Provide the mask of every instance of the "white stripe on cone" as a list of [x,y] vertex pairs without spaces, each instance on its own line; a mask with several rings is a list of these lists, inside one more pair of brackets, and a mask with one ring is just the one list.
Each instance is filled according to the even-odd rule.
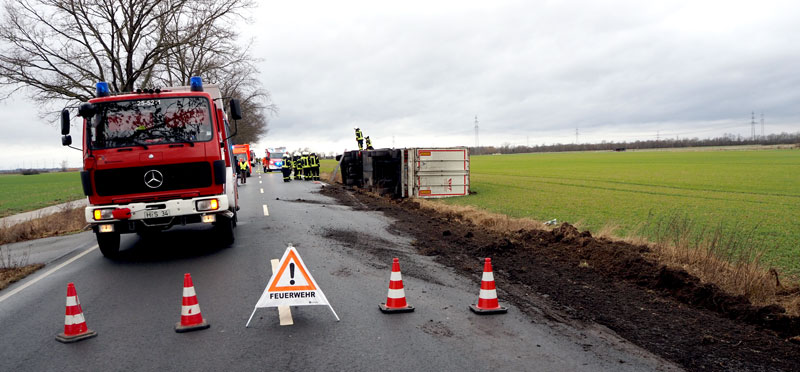
[[402,277],[401,272],[391,272],[390,279],[390,281],[401,281],[402,279]]
[[80,303],[79,302],[76,296],[68,296],[70,297],[66,297],[66,306],[76,306]]
[[387,297],[392,299],[403,298],[405,297],[404,293],[404,289],[390,289],[389,288]]
[[488,290],[481,289],[479,294],[479,298],[484,299],[493,299],[497,298],[497,296],[496,289]]
[[191,287],[184,287],[183,290],[183,297],[191,297],[196,296],[195,290],[193,286]]
[[201,313],[199,306],[199,304],[195,304],[195,305],[186,306],[182,306],[181,313],[182,316],[196,315]]
[[482,277],[482,281],[494,281],[494,279],[493,272],[484,272]]
[[73,325],[78,324],[85,323],[85,319],[82,313],[81,313],[77,315],[66,315],[65,318],[65,325]]

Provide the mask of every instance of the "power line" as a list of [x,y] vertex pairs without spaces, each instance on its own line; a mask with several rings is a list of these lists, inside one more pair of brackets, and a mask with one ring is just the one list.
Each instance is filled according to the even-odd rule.
[[475,136],[475,148],[477,149],[479,146],[479,128],[477,114],[475,116],[474,128]]

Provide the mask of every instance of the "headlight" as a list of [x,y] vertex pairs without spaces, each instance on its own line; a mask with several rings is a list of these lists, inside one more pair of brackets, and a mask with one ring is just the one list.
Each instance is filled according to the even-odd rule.
[[196,202],[196,207],[197,211],[204,211],[215,210],[219,209],[219,203],[218,199],[209,199],[205,200],[201,200]]
[[93,215],[95,220],[99,220],[112,219],[113,217],[113,209],[96,209],[93,211]]

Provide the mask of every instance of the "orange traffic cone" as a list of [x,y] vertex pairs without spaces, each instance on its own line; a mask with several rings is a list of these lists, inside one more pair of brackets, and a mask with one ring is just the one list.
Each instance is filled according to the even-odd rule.
[[175,331],[179,333],[205,329],[209,328],[210,326],[202,316],[197,299],[195,291],[190,274],[186,273],[184,277],[183,300],[182,298],[181,320],[175,325]]
[[503,313],[507,313],[507,308],[500,306],[497,298],[496,289],[490,258],[485,258],[484,268],[478,302],[478,305],[472,304],[468,307],[474,312],[481,315]]
[[386,303],[381,303],[379,306],[380,310],[385,313],[406,312],[413,312],[415,308],[407,304],[404,292],[404,288],[398,258],[393,258],[392,270],[390,278],[388,293]]
[[77,294],[73,283],[68,283],[67,291],[65,319],[64,332],[56,335],[56,340],[63,343],[71,343],[97,336],[96,332],[89,330],[85,321]]

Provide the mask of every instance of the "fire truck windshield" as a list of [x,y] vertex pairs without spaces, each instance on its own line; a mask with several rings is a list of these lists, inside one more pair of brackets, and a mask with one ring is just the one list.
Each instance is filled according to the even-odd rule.
[[187,143],[193,146],[193,142],[204,142],[212,139],[211,113],[208,99],[200,97],[183,97],[179,98],[162,98],[139,100],[105,102],[96,104],[97,112],[93,118],[90,125],[91,147],[96,149],[141,146],[175,143]]

